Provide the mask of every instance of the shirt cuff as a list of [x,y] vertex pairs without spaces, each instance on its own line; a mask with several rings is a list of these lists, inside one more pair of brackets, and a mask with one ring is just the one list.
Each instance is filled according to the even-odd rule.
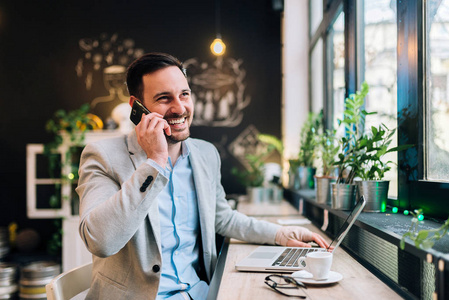
[[145,163],[151,166],[156,169],[159,173],[165,174],[165,172],[164,168],[163,168],[157,163],[153,160],[149,158],[148,157]]

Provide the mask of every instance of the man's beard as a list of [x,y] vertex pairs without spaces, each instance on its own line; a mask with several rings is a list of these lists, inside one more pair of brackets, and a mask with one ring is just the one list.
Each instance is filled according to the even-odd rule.
[[180,118],[185,117],[185,121],[187,125],[186,129],[185,129],[180,132],[182,134],[179,136],[175,137],[173,133],[176,132],[175,130],[169,137],[166,133],[165,135],[168,144],[175,144],[183,141],[190,137],[190,126],[188,122],[190,121],[190,113],[186,112],[184,114],[180,115],[175,114],[173,115],[165,116],[164,119],[173,118]]
[[169,135],[165,134],[167,142],[167,143],[171,144],[175,144],[181,142],[185,140],[190,136],[190,132],[189,128],[187,128],[180,137],[175,137],[172,131],[172,135],[168,136]]

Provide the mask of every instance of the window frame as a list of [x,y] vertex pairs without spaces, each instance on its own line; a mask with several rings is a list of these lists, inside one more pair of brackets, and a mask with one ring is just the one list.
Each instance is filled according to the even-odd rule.
[[421,0],[397,1],[398,39],[398,120],[399,145],[408,144],[415,144],[413,148],[399,153],[398,159],[399,195],[398,206],[403,209],[413,209],[422,208],[425,215],[440,218],[448,218],[449,203],[446,199],[449,191],[449,183],[426,180],[425,159],[425,140],[427,107],[426,94],[426,69],[425,61],[426,57],[425,38],[425,2]]
[[[397,99],[398,145],[411,144],[416,145],[409,149],[398,153],[398,199],[388,199],[388,205],[397,207],[402,210],[411,210],[422,208],[425,216],[447,219],[449,210],[449,203],[446,199],[449,194],[449,183],[426,180],[425,167],[425,139],[427,107],[426,103],[425,34],[425,0],[409,0],[407,1],[397,1]],[[330,61],[332,49],[329,44],[329,32],[342,8],[345,15],[345,97],[355,92],[364,80],[364,74],[361,70],[364,59],[363,34],[357,25],[363,23],[363,0],[323,0],[323,18],[317,30],[311,36],[309,46],[309,58],[317,41],[321,38],[323,42],[323,66],[325,71],[323,75],[323,111],[326,123],[326,128],[331,128],[333,119],[332,96],[332,75]],[[309,75],[312,67],[309,63]],[[309,105],[312,100],[309,94]]]
[[[311,36],[309,46],[309,62],[313,51],[319,39],[321,39],[323,44],[323,69],[325,70],[323,73],[323,85],[324,89],[323,94],[323,114],[326,128],[331,128],[332,126],[333,107],[332,102],[328,99],[332,99],[333,92],[332,75],[332,64],[328,64],[333,55],[331,47],[329,47],[329,32],[332,26],[338,17],[339,13],[343,10],[344,12],[344,0],[323,0],[323,17],[320,24],[315,32]],[[309,93],[309,107],[311,107],[312,97],[311,93]],[[312,64],[309,63],[309,78],[311,73]],[[345,82],[346,80],[346,59],[345,57]],[[311,91],[311,83],[309,79],[309,89]],[[345,21],[345,33],[346,31],[346,19]],[[316,1],[314,0],[309,0],[309,6],[311,1]],[[347,94],[347,87],[345,87],[346,91]],[[345,42],[345,48],[346,46],[346,40]]]

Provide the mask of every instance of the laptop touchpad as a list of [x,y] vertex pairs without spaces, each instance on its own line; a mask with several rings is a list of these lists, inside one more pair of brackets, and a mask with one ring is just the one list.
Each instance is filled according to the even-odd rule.
[[256,259],[270,259],[274,257],[279,254],[276,252],[255,252],[249,256],[249,258]]

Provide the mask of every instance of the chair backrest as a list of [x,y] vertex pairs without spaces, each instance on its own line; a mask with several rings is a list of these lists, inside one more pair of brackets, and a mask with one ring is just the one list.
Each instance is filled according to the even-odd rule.
[[46,285],[46,292],[48,300],[65,300],[70,299],[74,297],[84,291],[90,288],[92,273],[92,263],[90,263],[85,265],[78,267],[63,273],[54,278],[50,283]]

